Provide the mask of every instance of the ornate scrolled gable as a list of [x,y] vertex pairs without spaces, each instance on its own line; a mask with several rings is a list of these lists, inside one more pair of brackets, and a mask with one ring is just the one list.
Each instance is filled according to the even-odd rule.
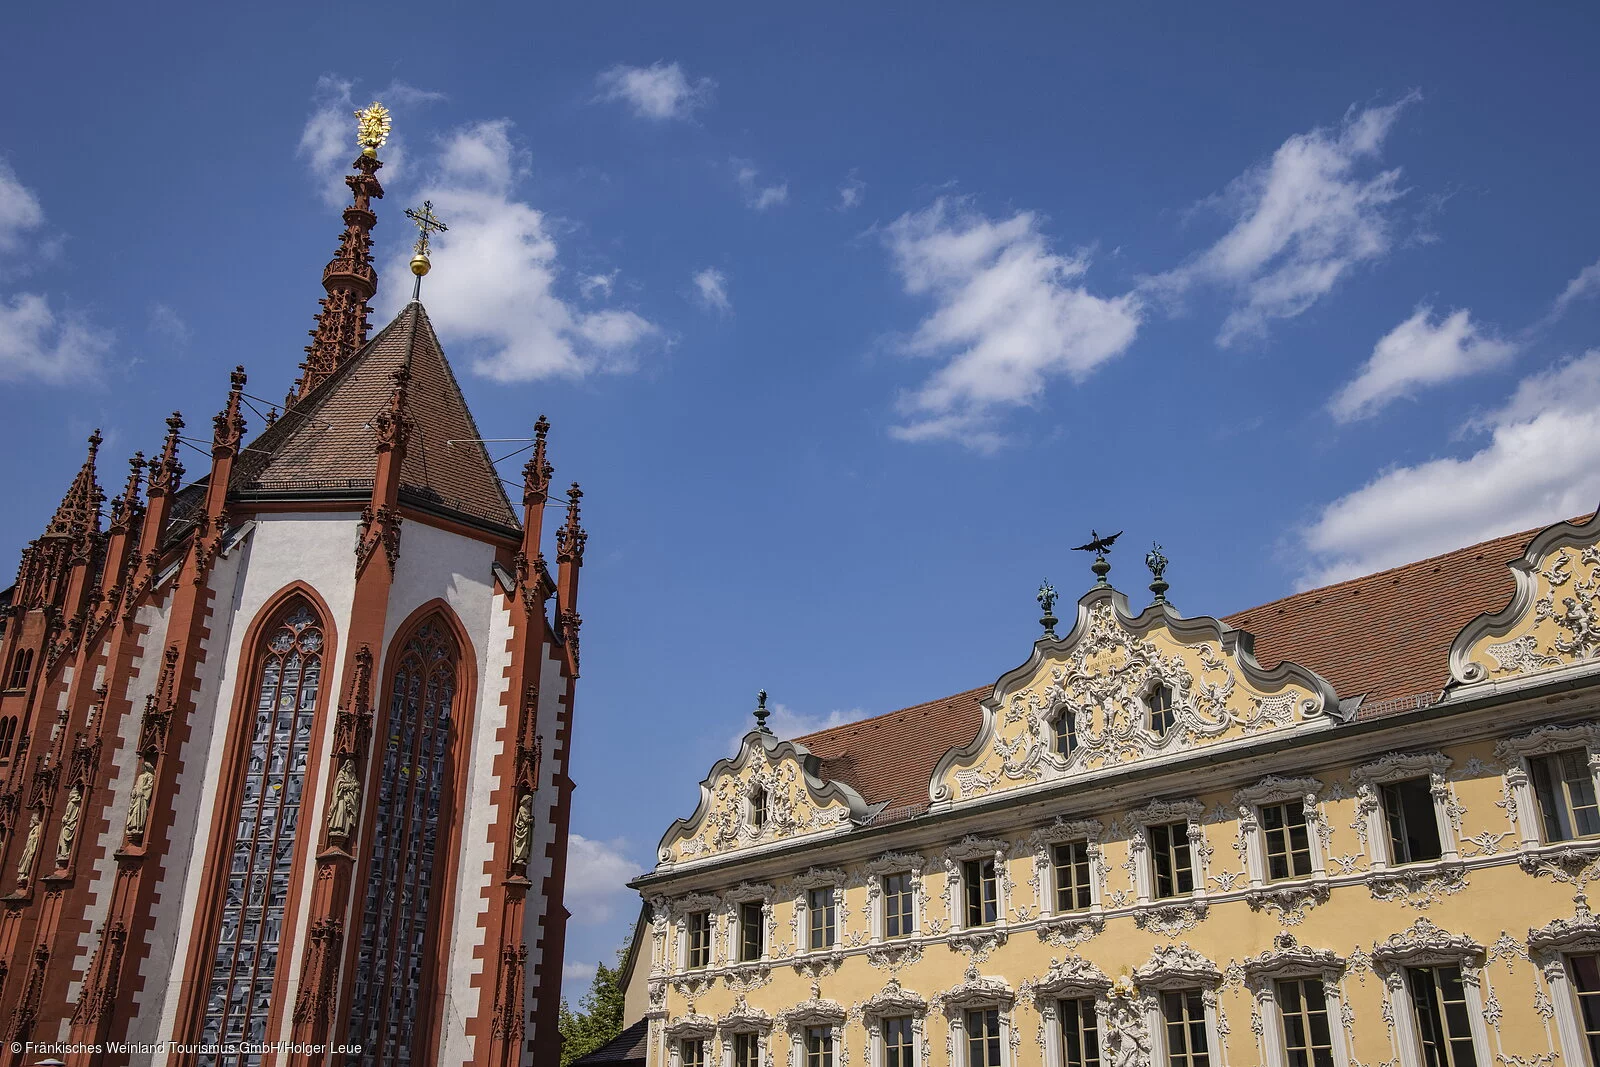
[[1485,613],[1467,625],[1453,644],[1450,655],[1451,685],[1457,686],[1507,682],[1514,679],[1568,669],[1600,668],[1600,516],[1600,512],[1581,525],[1565,522],[1546,528],[1532,539],[1522,557],[1508,564],[1517,585],[1509,603],[1498,612]]
[[724,1033],[741,1032],[752,1032],[765,1033],[773,1027],[773,1017],[762,1009],[749,1007],[744,994],[740,993],[736,998],[733,1008],[718,1018],[716,1023]]
[[[700,787],[700,802],[690,818],[674,820],[658,846],[658,861],[664,867],[773,843],[848,831],[855,823],[868,817],[872,810],[853,788],[842,782],[819,778],[820,760],[803,746],[754,729],[744,737],[737,756],[717,761]],[[749,820],[747,801],[756,789],[767,790],[766,821],[757,828]]]
[[[982,705],[983,724],[974,742],[946,753],[931,778],[929,796],[936,805],[958,803],[1006,791],[1099,772],[1141,760],[1160,760],[1204,746],[1240,744],[1265,733],[1291,729],[1324,729],[1343,716],[1332,684],[1309,670],[1287,661],[1266,672],[1253,658],[1250,636],[1209,617],[1183,618],[1162,601],[1133,617],[1121,592],[1098,587],[1079,600],[1077,620],[1065,638],[1041,637],[1027,662],[1000,678]],[[1175,725],[1160,737],[1149,728],[1146,699],[1156,686],[1167,686],[1172,694]],[[1054,723],[1060,714],[1073,714],[1077,746],[1069,757],[1055,752]]]
[[961,983],[936,996],[935,1002],[940,1011],[948,1018],[954,1018],[969,1008],[990,1007],[1009,1009],[1017,997],[1003,978],[980,976],[975,964],[970,964],[967,968]]
[[1142,989],[1159,990],[1200,986],[1210,988],[1220,984],[1223,976],[1216,964],[1191,948],[1187,943],[1156,947],[1148,961],[1134,972],[1134,982]]
[[812,982],[809,998],[778,1014],[776,1021],[778,1025],[791,1032],[798,1032],[809,1026],[835,1026],[843,1024],[848,1014],[847,1009],[836,1001],[822,999],[818,982]]
[[1084,997],[1104,997],[1112,987],[1112,981],[1095,964],[1076,955],[1070,955],[1063,960],[1052,958],[1049,971],[1044,975],[1023,984],[1021,992],[1025,996],[1031,998],[1037,1008],[1043,1008],[1048,1002],[1056,999]]
[[926,1013],[928,1006],[926,999],[913,991],[903,989],[896,976],[891,976],[884,988],[852,1009],[851,1015],[872,1024],[884,1018],[899,1016],[920,1016]]
[[1285,931],[1276,935],[1271,949],[1243,961],[1242,968],[1248,980],[1258,983],[1283,978],[1336,975],[1344,969],[1345,961],[1332,950],[1311,948],[1298,943],[1292,934]]
[[1447,964],[1476,963],[1484,957],[1484,947],[1466,935],[1451,934],[1421,916],[1406,930],[1393,934],[1385,940],[1375,943],[1371,954],[1374,966],[1382,972],[1398,973],[1403,967]]

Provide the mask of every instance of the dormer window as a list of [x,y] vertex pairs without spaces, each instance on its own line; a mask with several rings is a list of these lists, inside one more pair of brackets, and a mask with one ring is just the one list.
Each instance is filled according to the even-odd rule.
[[1054,721],[1055,745],[1055,752],[1064,758],[1070,758],[1077,748],[1078,741],[1075,710],[1069,706],[1063,708],[1058,712]]
[[768,814],[768,792],[764,786],[758,786],[751,793],[748,800],[748,820],[750,827],[758,832],[764,828],[767,822]]
[[1144,700],[1147,711],[1147,724],[1152,733],[1159,737],[1165,737],[1175,724],[1174,695],[1170,686],[1158,682],[1147,691]]

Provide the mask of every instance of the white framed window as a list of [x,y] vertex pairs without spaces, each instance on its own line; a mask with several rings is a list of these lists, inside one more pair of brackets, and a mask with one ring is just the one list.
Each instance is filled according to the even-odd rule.
[[756,784],[747,795],[746,802],[746,821],[750,828],[759,834],[766,826],[768,820],[769,798],[769,789],[763,784]]
[[663,905],[675,934],[672,957],[675,971],[709,968],[716,962],[716,944],[717,914],[724,904],[716,897],[704,894],[693,893]]
[[969,967],[964,982],[940,997],[940,1007],[949,1025],[950,1067],[1011,1067],[1010,1042],[1015,995],[1003,979],[980,977],[974,967]]
[[683,1038],[679,1040],[679,1058],[681,1067],[708,1067],[706,1056],[706,1039],[697,1037]]
[[1586,902],[1581,901],[1573,918],[1556,919],[1538,930],[1530,931],[1528,942],[1530,959],[1538,966],[1548,987],[1564,1064],[1600,1064],[1600,919],[1590,912]]
[[844,1049],[846,1010],[835,1002],[818,999],[817,985],[813,985],[811,998],[780,1014],[777,1021],[790,1034],[790,1067],[833,1067],[844,1062]]
[[1071,760],[1077,751],[1080,743],[1080,733],[1077,710],[1073,706],[1064,704],[1054,714],[1051,720],[1054,753],[1065,761]]
[[845,873],[839,868],[810,868],[795,880],[794,917],[792,927],[796,940],[795,949],[798,954],[833,952],[841,945],[844,914]]
[[1050,825],[1037,830],[1028,837],[1025,845],[1033,852],[1034,870],[1033,878],[1039,914],[1045,918],[1065,917],[1072,921],[1096,922],[1101,909],[1101,887],[1105,877],[1102,843],[1103,825],[1097,820],[1066,821],[1058,818]]
[[1324,877],[1325,861],[1320,834],[1321,816],[1316,799],[1322,785],[1317,779],[1269,777],[1234,794],[1233,801],[1239,815],[1239,828],[1245,844],[1246,869],[1251,886],[1257,888],[1269,883]]
[[1345,961],[1331,950],[1300,946],[1293,936],[1284,931],[1275,937],[1273,949],[1243,962],[1246,982],[1254,997],[1254,1010],[1266,1055],[1264,1067],[1347,1067],[1350,1061],[1346,1034],[1342,1026],[1343,996],[1339,983]]
[[1373,966],[1384,982],[1390,1015],[1394,1020],[1401,1067],[1467,1067],[1488,1062],[1490,1049],[1480,988],[1481,947],[1466,936],[1449,934],[1422,917],[1407,930],[1373,946]]
[[685,919],[686,937],[686,955],[685,966],[689,969],[702,969],[708,967],[711,961],[712,941],[711,913],[708,909],[689,913]]
[[664,1028],[668,1067],[714,1067],[711,1050],[715,1029],[715,1020],[703,1015],[692,1013],[674,1020]]
[[1101,1067],[1101,1043],[1109,1023],[1107,998],[1112,983],[1095,965],[1076,955],[1069,955],[1066,961],[1055,961],[1048,973],[1029,985],[1033,1006],[1041,1020],[1045,1064],[1049,1067]]
[[1548,725],[1499,743],[1495,755],[1505,766],[1505,784],[1513,806],[1521,847],[1525,850],[1558,844],[1564,847],[1586,847],[1600,844],[1600,812],[1596,806],[1598,774],[1600,770],[1600,724],[1589,722],[1566,726]]
[[952,932],[983,931],[981,936],[988,937],[991,929],[999,939],[1005,938],[1006,915],[1011,885],[1007,867],[1011,843],[997,839],[981,839],[970,836],[942,853],[945,876],[944,893]]
[[1158,680],[1145,690],[1141,698],[1145,713],[1144,717],[1146,727],[1156,738],[1165,738],[1173,729],[1176,724],[1176,705],[1174,689],[1164,681]]
[[807,947],[812,951],[823,951],[832,949],[837,943],[838,932],[836,894],[839,890],[832,885],[807,889]]
[[1413,863],[1459,860],[1451,812],[1456,809],[1446,774],[1452,760],[1440,752],[1408,754],[1393,753],[1353,769],[1352,776],[1357,785],[1360,827],[1374,870]]
[[729,965],[744,965],[765,963],[770,959],[773,922],[773,901],[776,891],[768,884],[742,883],[723,895],[727,940],[725,959]]
[[963,860],[961,879],[962,905],[962,928],[969,929],[994,925],[999,920],[999,880],[996,860],[992,857]]
[[1186,946],[1168,946],[1156,950],[1148,962],[1135,971],[1134,980],[1140,990],[1146,993],[1146,1025],[1151,1041],[1152,1063],[1168,1067],[1210,1067],[1222,1049],[1218,1021],[1216,990],[1221,982],[1221,971],[1215,964]]
[[873,943],[909,937],[919,932],[923,893],[924,857],[915,854],[887,853],[866,864],[870,937]]
[[729,1034],[727,1039],[728,1053],[728,1067],[761,1067],[761,1034],[756,1031],[736,1031]]
[[921,996],[900,986],[897,979],[892,977],[884,989],[857,1007],[868,1036],[868,1067],[917,1067],[924,1062],[923,1048],[925,1041],[924,1026],[927,1004]]
[[1135,881],[1139,904],[1146,904],[1205,897],[1204,859],[1207,851],[1201,818],[1205,808],[1197,801],[1187,800],[1174,803],[1157,802],[1131,814],[1136,829],[1129,842],[1135,863]]

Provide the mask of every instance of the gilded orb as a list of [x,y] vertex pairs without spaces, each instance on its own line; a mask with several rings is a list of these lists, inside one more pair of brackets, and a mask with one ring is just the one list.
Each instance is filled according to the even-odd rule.
[[410,260],[410,268],[413,274],[419,277],[424,276],[429,272],[431,265],[429,258],[423,254],[419,253]]
[[375,146],[368,145],[362,149],[362,155],[368,158],[376,158],[377,154],[377,150]]

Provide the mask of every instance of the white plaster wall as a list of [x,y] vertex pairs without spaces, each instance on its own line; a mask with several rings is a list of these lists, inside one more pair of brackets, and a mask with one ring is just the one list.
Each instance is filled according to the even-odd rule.
[[[329,635],[338,640],[333,658],[324,663],[322,683],[332,707],[342,689],[342,664],[353,593],[358,514],[293,513],[261,517],[245,540],[213,568],[210,583],[214,598],[206,660],[201,666],[202,683],[175,801],[178,811],[158,905],[163,914],[158,929],[163,931],[143,968],[147,989],[165,989],[160,1004],[136,1004],[129,1041],[154,1041],[172,1033],[193,926],[183,919],[198,910],[199,879],[211,841],[212,819],[220,789],[234,787],[217,779],[230,729],[245,729],[246,725],[225,722],[240,680],[245,632],[269,600],[292,581],[303,581],[317,591],[330,610]],[[320,770],[314,767],[306,780],[300,834],[320,825],[324,792]],[[291,931],[291,945],[280,946],[279,974],[290,980],[290,994],[303,946],[299,931]],[[323,744],[327,745],[334,716],[326,716]],[[158,1054],[153,1062],[165,1065],[166,1058]]]
[[[130,716],[117,727],[109,727],[119,738],[107,741],[101,757],[109,763],[107,786],[112,795],[108,812],[109,828],[90,847],[98,846],[108,858],[121,846],[133,779],[136,772],[138,735],[146,698],[153,693],[160,672],[171,601],[170,592],[136,610],[135,623],[148,628],[139,654],[134,657],[133,668],[123,693],[108,694],[108,702],[125,699],[131,704]],[[115,863],[102,862],[94,865],[88,883],[90,904],[86,907],[87,929],[80,937],[72,969],[81,974],[89,965],[110,908],[110,896],[116,869]],[[77,980],[68,988],[68,1003],[76,1003],[83,981]],[[70,1031],[70,1019],[63,1022]],[[95,683],[103,684],[102,676]]]
[[[527,875],[533,883],[524,911],[524,938],[529,948],[525,987],[525,1012],[534,1008],[537,990],[532,979],[534,968],[543,962],[542,931],[540,926],[550,903],[544,893],[545,880],[552,873],[553,859],[548,854],[558,832],[551,815],[559,799],[556,774],[563,769],[556,757],[557,716],[563,707],[560,701],[566,695],[567,681],[561,673],[561,651],[552,644],[546,648],[546,659],[542,666],[537,731],[543,737],[543,753],[535,807],[537,814],[532,857]],[[570,756],[571,725],[569,721],[565,742],[562,763]],[[559,996],[560,976],[558,972],[552,979]],[[530,1026],[526,1037],[535,1037]]]

